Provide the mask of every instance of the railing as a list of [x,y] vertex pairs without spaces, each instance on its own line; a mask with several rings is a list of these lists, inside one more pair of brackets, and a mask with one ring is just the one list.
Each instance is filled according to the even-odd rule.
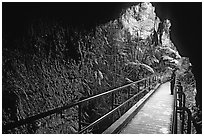
[[[125,105],[131,106],[130,104],[134,99],[143,94],[144,97],[144,93],[149,91],[153,85],[157,83],[157,75],[153,75],[149,77],[143,79],[117,88],[100,94],[81,100],[77,102],[66,105],[62,107],[60,107],[41,113],[34,116],[29,117],[25,119],[22,119],[16,122],[12,122],[2,126],[3,132],[4,133],[9,131],[7,130],[11,130],[17,127],[19,127],[23,125],[30,124],[38,120],[51,115],[54,114],[59,114],[67,109],[71,108],[75,106],[78,106],[78,133],[83,133],[87,130],[93,127],[97,124],[98,124],[102,121],[108,117],[109,117],[118,110]],[[82,128],[82,123],[81,125],[82,117],[81,119],[82,111],[82,107],[81,109],[82,104],[101,97],[107,95],[109,95],[111,98],[111,105],[112,109],[107,113],[96,120],[87,126],[86,126]],[[126,91],[128,98],[128,99],[121,104],[117,104],[116,101],[117,95],[116,95],[121,89],[126,89],[125,91]],[[138,91],[134,94],[131,93],[130,89],[128,89],[126,88],[130,88],[132,86],[136,86]],[[144,82],[144,86],[143,87],[141,91],[140,88],[142,86],[138,85],[141,83]]]
[[[185,108],[186,97],[180,82],[177,76],[176,76],[174,88],[174,103],[173,114],[172,129],[172,133],[175,134],[179,133],[184,134],[184,133],[191,134],[191,112],[186,106]],[[187,117],[187,122],[186,124],[185,118]],[[185,113],[187,113],[187,116],[186,115]],[[184,127],[187,126],[187,128]]]

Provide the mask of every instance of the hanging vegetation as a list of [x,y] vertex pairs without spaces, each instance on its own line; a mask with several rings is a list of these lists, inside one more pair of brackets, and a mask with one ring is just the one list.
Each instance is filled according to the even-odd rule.
[[[2,120],[3,124],[26,118],[66,104],[78,101],[120,86],[130,82],[136,81],[155,73],[161,73],[167,70],[171,71],[178,63],[177,63],[181,57],[173,44],[169,38],[170,20],[164,21],[164,32],[162,36],[162,44],[156,44],[154,36],[157,32],[160,21],[156,15],[155,10],[151,3],[143,3],[138,5],[130,7],[123,12],[119,18],[98,26],[94,29],[89,31],[78,31],[69,27],[62,26],[57,23],[48,24],[44,22],[40,22],[31,24],[26,35],[21,38],[17,44],[18,48],[14,51],[3,47],[3,55],[2,64],[3,68],[2,83],[2,95],[3,100],[2,113]],[[33,124],[32,129],[25,127],[14,130],[8,133],[74,133],[78,130],[77,119],[77,107],[65,111],[59,117],[58,115],[44,118]],[[83,126],[89,124],[105,113],[110,109],[109,96],[86,104],[82,106],[83,115],[82,116]],[[93,128],[89,133],[98,133],[97,128]],[[167,64],[167,62],[172,63],[172,65]]]

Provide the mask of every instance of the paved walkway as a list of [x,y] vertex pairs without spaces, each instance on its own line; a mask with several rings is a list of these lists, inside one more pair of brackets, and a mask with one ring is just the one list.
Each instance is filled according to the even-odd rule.
[[144,105],[141,109],[129,123],[120,133],[123,134],[167,134],[171,132],[170,130],[171,118],[173,110],[173,95],[170,95],[170,83],[168,82],[159,87],[158,89],[149,99]]

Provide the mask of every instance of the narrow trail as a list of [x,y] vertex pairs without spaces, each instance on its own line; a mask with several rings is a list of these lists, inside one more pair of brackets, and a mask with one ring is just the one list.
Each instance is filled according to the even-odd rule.
[[168,82],[159,87],[158,89],[152,96],[144,105],[141,109],[135,116],[127,125],[127,126],[122,129],[120,133],[123,134],[168,134],[172,131],[170,130],[171,124],[171,118],[173,111],[173,95],[170,95],[170,83]]

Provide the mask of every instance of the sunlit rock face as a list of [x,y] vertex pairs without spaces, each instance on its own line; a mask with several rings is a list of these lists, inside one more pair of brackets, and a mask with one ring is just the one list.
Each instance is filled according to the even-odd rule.
[[145,39],[153,33],[154,29],[158,29],[158,27],[160,20],[157,16],[156,18],[155,9],[152,5],[153,4],[146,2],[148,3],[142,3],[138,5],[130,7],[126,11],[122,16],[121,20],[124,28],[128,30],[133,38],[138,38]]
[[163,23],[163,31],[161,40],[162,42],[162,46],[166,46],[173,47],[173,44],[171,40],[170,39],[170,30],[171,24],[170,20],[166,19]]
[[[168,66],[172,66],[172,69],[176,67],[182,71],[181,73],[188,70],[189,64],[190,66],[190,61],[184,61],[188,59],[183,57],[182,57],[171,40],[170,32],[171,22],[169,19],[167,19],[161,22],[159,18],[158,16],[157,18],[155,11],[155,7],[153,7],[151,3],[147,2],[145,2],[134,6],[132,6],[125,11],[122,15],[120,19],[121,19],[123,30],[128,31],[132,40],[137,39],[135,38],[142,40],[147,41],[148,38],[152,36],[155,32],[158,34],[158,38],[160,37],[159,34],[161,34],[161,44],[155,46],[155,54],[159,60],[161,60],[165,61]],[[162,23],[161,28],[159,28],[159,23]],[[184,62],[186,62],[184,67],[183,61]]]
[[[167,19],[162,22],[160,20],[158,16],[157,18],[155,11],[155,7],[153,7],[151,3],[147,2],[145,2],[134,6],[132,6],[125,11],[120,18],[123,26],[123,30],[128,31],[132,40],[136,39],[136,38],[141,40],[148,41],[147,39],[153,35],[154,33],[158,33],[158,38],[160,37],[159,34],[162,34],[161,35],[161,44],[157,45],[156,44],[155,53],[160,61],[162,59],[169,62],[167,63],[169,64],[173,64],[173,67],[178,66],[179,59],[181,59],[181,57],[179,53],[171,40],[170,35],[170,31],[171,23],[169,19]],[[162,23],[161,28],[159,28],[159,23]]]

